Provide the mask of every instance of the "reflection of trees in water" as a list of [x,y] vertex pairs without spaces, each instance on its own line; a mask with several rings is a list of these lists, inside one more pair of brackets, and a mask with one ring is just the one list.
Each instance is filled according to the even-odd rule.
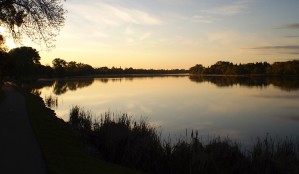
[[26,89],[32,89],[37,90],[41,89],[45,87],[51,87],[53,86],[55,81],[53,80],[38,80],[37,82],[28,84],[22,84],[22,87]]
[[[274,76],[270,77],[264,76],[189,76],[189,79],[194,82],[199,83],[206,82],[210,82],[214,84],[219,87],[225,87],[229,86],[238,85],[249,87],[266,87],[270,85],[277,87],[282,90],[288,91],[299,90],[299,77],[294,77],[288,76],[290,77]],[[64,80],[66,79],[58,80],[41,80],[36,83],[31,84],[23,86],[25,88],[29,88],[31,92],[40,93],[39,90],[45,87],[50,87],[54,86],[53,89],[54,94],[59,95],[63,94],[70,90],[72,91],[89,86],[93,84],[94,79],[92,78],[80,79],[70,79]],[[104,83],[112,82],[133,81],[136,79],[150,79],[158,76],[146,76],[148,77],[142,76],[137,77],[133,77],[113,78],[96,78],[97,81]],[[186,77],[186,75],[177,75],[173,76],[159,76],[159,78],[172,78],[174,77],[179,78]]]
[[41,95],[41,91],[38,89],[31,89],[30,92],[32,94],[39,96]]
[[89,86],[93,84],[94,80],[104,83],[113,82],[117,82],[119,83],[123,81],[133,81],[136,79],[151,79],[156,77],[163,78],[176,77],[174,78],[186,77],[186,75],[157,75],[147,76],[142,75],[138,76],[120,77],[94,78],[87,78],[69,79],[49,80],[40,80],[35,83],[27,84],[23,84],[23,87],[34,93],[39,94],[40,94],[40,89],[44,88],[45,87],[53,87],[53,93],[57,95],[60,95],[65,93],[70,90],[70,91],[74,91],[80,88],[83,88]]
[[55,81],[54,87],[53,89],[53,93],[57,95],[60,95],[65,93],[70,90],[72,91],[89,86],[94,82],[94,79],[92,78],[88,79],[79,79],[63,80],[59,80]]
[[21,84],[22,88],[26,90],[35,95],[40,95],[41,93],[41,89],[45,87],[51,87],[53,86],[55,81],[51,80],[39,80],[39,81],[32,83],[25,83]]
[[67,84],[67,82],[65,81],[56,81],[54,85],[54,86],[53,90],[54,94],[59,95],[66,93],[68,89]]
[[115,77],[111,76],[111,77],[100,78],[96,78],[96,81],[103,82],[101,83],[116,82],[129,81],[131,82],[138,79],[146,79],[163,78],[180,78],[188,76],[186,75],[166,75],[162,74],[164,75],[159,74],[155,75],[148,75],[137,74],[133,75],[120,77]]
[[115,82],[121,82],[122,80],[122,78],[97,78],[96,80],[102,83]]
[[299,88],[299,77],[285,77],[287,78],[281,77],[277,77],[279,78],[272,79],[271,84],[272,84],[277,87],[278,87],[283,90],[290,91],[298,90]]
[[45,105],[50,108],[57,108],[58,106],[58,97],[56,96],[48,95],[50,96],[45,96],[44,99]]
[[107,78],[99,78],[101,79],[96,79],[103,83],[108,83],[109,79]]
[[219,87],[225,87],[229,86],[238,85],[249,87],[265,87],[271,85],[272,85],[279,88],[279,89],[288,91],[297,90],[299,89],[299,77],[276,77],[256,76],[252,77],[244,76],[190,76],[189,79],[194,82],[199,83],[206,82],[210,82],[214,84]]

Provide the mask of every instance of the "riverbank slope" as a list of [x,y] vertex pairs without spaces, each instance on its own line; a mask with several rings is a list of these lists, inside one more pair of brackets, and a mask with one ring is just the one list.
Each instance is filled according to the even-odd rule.
[[78,135],[70,128],[68,124],[56,117],[55,111],[45,107],[43,100],[38,96],[26,92],[21,89],[17,89],[24,95],[26,106],[27,112],[34,132],[36,136],[38,141],[44,158],[47,166],[48,173],[53,174],[81,174],[106,173],[112,173],[119,174],[117,173],[137,174],[141,172],[119,166],[94,158],[88,154],[83,143]]

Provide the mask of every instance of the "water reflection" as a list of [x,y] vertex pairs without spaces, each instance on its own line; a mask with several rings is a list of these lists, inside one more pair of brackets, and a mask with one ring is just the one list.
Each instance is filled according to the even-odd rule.
[[291,99],[298,100],[299,99],[299,95],[257,95],[257,97],[265,98],[276,99],[289,99],[287,100]]
[[46,79],[40,80],[34,83],[30,83],[30,85],[26,84],[22,84],[22,87],[27,90],[34,94],[39,95],[41,94],[40,90],[44,88],[52,88],[53,90],[53,94],[57,95],[61,95],[66,93],[69,91],[75,91],[78,89],[84,88],[89,86],[93,84],[94,80],[94,78],[80,78],[76,79],[62,79],[54,80],[50,79],[44,80]]
[[258,87],[262,88],[267,86],[272,85],[282,90],[287,91],[294,91],[299,89],[299,78],[297,77],[273,77],[259,76],[255,77],[239,76],[189,76],[189,78],[192,82],[201,83],[206,82],[210,82],[214,84],[219,87],[227,87],[237,85],[249,87]]
[[78,79],[64,80],[58,80],[54,83],[53,92],[54,94],[59,95],[65,94],[66,92],[70,90],[70,91],[74,91],[81,88],[87,87],[93,84],[94,80],[93,78],[86,78],[82,79]]
[[137,118],[141,116],[148,118],[151,123],[161,128],[162,135],[165,139],[170,135],[179,137],[185,134],[186,129],[191,130],[198,130],[201,135],[228,136],[234,139],[250,142],[252,137],[263,136],[268,132],[274,136],[278,135],[285,136],[297,136],[299,130],[298,121],[299,105],[299,87],[298,79],[294,78],[260,77],[194,77],[184,76],[133,77],[88,78],[41,81],[35,85],[41,92],[41,97],[46,98],[50,96],[59,97],[59,107],[53,108],[59,117],[68,122],[70,107],[77,105],[92,111],[96,116],[108,111],[117,113],[120,112],[129,114]]
[[[272,85],[280,89],[286,91],[295,91],[299,89],[299,77],[270,77],[260,76],[256,77],[238,76],[189,76],[189,79],[193,82],[199,83],[208,82],[214,84],[218,87],[228,87],[236,85],[247,87],[255,87],[262,88],[270,86],[268,85]],[[39,93],[39,89],[47,87],[53,87],[53,93],[56,95],[60,95],[64,94],[69,91],[75,91],[79,89],[87,87],[91,85],[96,81],[106,84],[109,82],[116,83],[120,83],[124,81],[132,82],[137,79],[151,79],[157,77],[157,76],[138,76],[134,77],[122,77],[114,78],[116,77],[106,78],[87,78],[69,79],[47,80],[41,80],[35,83],[30,86],[32,92]],[[175,75],[171,76],[171,75],[167,76],[163,76],[159,76],[159,78],[169,78],[167,77],[175,78],[179,78],[186,77],[186,75]],[[292,96],[296,98],[298,96]]]
[[188,74],[178,75],[179,74],[169,75],[140,75],[136,74],[138,75],[132,75],[116,77],[116,76],[95,78],[95,80],[104,83],[113,82],[117,82],[128,81],[133,82],[134,80],[143,79],[151,79],[159,77],[160,78],[180,78],[184,77],[189,76]]
[[147,76],[143,76],[139,75],[141,76],[121,77],[114,77],[94,78],[79,78],[67,79],[49,80],[40,80],[36,83],[30,84],[30,90],[36,94],[38,94],[40,89],[47,87],[53,87],[53,93],[56,95],[61,95],[66,93],[69,91],[75,91],[78,89],[84,88],[89,86],[93,84],[95,80],[102,83],[106,84],[109,82],[116,83],[120,83],[123,81],[128,81],[133,82],[133,80],[140,79],[152,79],[156,77],[165,78],[171,77],[174,78],[186,77],[186,75],[175,75]]
[[56,96],[48,95],[50,96],[45,96],[44,99],[45,105],[48,107],[53,109],[58,108],[58,97]]
[[31,93],[36,95],[40,95],[42,93],[39,91],[43,88],[51,88],[53,85],[55,81],[53,80],[40,80],[34,83],[27,84],[25,83],[21,85],[22,87],[23,88]]

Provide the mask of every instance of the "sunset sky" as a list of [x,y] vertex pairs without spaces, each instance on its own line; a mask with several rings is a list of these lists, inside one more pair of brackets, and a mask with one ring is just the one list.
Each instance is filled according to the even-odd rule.
[[67,61],[72,60],[89,64],[95,67],[108,66],[142,68],[162,68],[166,69],[181,68],[187,69],[199,63],[208,66],[219,60],[230,61],[234,63],[241,63],[261,61],[273,62],[290,60],[299,58],[299,0],[293,0],[165,0],[89,0],[85,1],[79,0],[69,0],[64,3],[64,7],[68,11],[65,25],[57,39],[55,48],[48,52],[39,47],[35,46],[40,52],[42,63],[51,65],[51,61],[55,58],[61,58]]

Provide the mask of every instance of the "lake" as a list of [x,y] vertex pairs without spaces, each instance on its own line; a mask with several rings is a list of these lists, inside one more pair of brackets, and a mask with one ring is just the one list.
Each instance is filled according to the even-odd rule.
[[95,116],[99,116],[105,112],[112,112],[116,114],[127,113],[137,120],[141,117],[145,118],[162,132],[162,138],[170,138],[175,139],[185,137],[186,133],[190,136],[191,130],[198,131],[200,137],[205,138],[221,136],[222,137],[228,137],[246,144],[256,140],[257,137],[265,137],[267,133],[272,136],[285,137],[298,137],[299,133],[299,82],[298,78],[262,77],[195,77],[187,75],[171,75],[167,76],[103,78],[86,78],[51,80],[40,80],[34,86],[35,92],[39,92],[41,97],[45,99],[51,96],[57,99],[57,106],[52,107],[60,118],[66,121],[69,119],[69,111],[72,106],[77,105],[91,111]]

